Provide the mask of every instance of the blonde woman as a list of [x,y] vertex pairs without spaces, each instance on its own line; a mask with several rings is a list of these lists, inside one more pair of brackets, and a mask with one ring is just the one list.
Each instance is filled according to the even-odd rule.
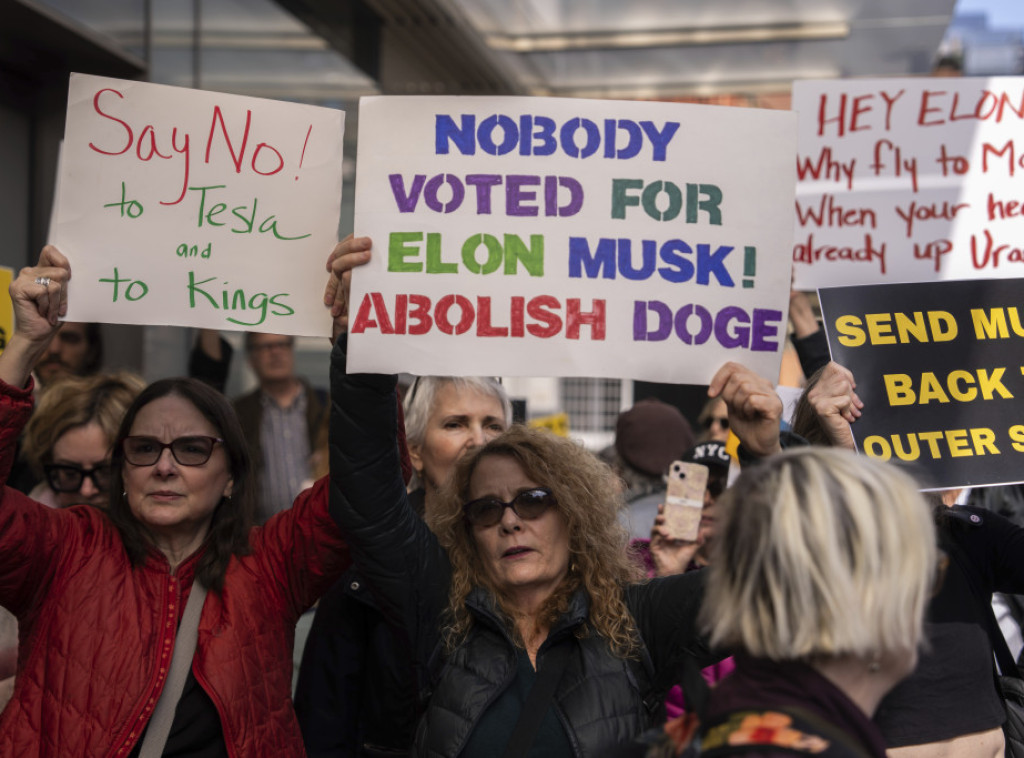
[[51,385],[43,395],[26,427],[22,455],[42,481],[29,495],[34,499],[48,505],[62,508],[78,504],[86,504],[105,509],[109,507],[109,491],[111,450],[124,414],[134,399],[145,388],[145,380],[134,374],[122,372],[63,379]]
[[784,453],[746,470],[718,502],[722,512],[719,534],[714,544],[702,619],[712,644],[736,651],[737,670],[714,689],[702,724],[703,748],[709,756],[730,755],[737,746],[759,744],[763,748],[742,754],[765,758],[789,754],[794,746],[825,755],[885,756],[885,742],[871,718],[884,695],[913,670],[922,636],[923,618],[936,575],[936,540],[930,508],[919,493],[916,481],[894,467],[841,450],[807,448]]

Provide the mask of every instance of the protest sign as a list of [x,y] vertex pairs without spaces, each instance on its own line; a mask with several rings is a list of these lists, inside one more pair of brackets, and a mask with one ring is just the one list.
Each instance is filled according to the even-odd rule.
[[853,371],[857,392],[864,403],[863,415],[851,425],[859,448],[870,457],[920,465],[928,474],[933,488],[948,488],[1024,481],[1024,309],[1021,305],[1021,280],[975,280],[967,281],[824,288],[818,291],[833,359]]
[[766,377],[776,378],[785,334],[791,266],[795,116],[787,112],[673,104],[545,98],[380,97],[361,100],[354,232],[374,240],[372,263],[354,272],[350,311],[350,371],[410,371],[415,373],[619,377],[703,384],[726,359],[743,362]]
[[73,74],[70,85],[54,241],[71,262],[68,320],[173,325],[319,336],[330,335],[330,319],[322,304],[326,259],[337,239],[340,212],[343,112],[331,109],[159,85]]
[[793,108],[799,112],[798,190],[796,207],[795,286],[800,289],[842,285],[958,279],[1017,277],[1024,275],[1024,140],[1019,139],[1024,122],[1024,77],[903,79],[799,81],[793,87]]

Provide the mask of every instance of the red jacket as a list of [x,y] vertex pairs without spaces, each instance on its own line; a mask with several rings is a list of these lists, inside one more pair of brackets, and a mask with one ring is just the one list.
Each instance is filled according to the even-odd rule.
[[[191,588],[198,552],[181,564],[174,576],[165,557],[155,550],[144,566],[132,569],[117,531],[101,511],[85,505],[62,510],[45,507],[6,486],[0,494],[0,603],[19,616],[21,642],[15,693],[0,720],[0,757],[125,756],[139,740],[166,679],[177,624]],[[218,710],[228,751],[232,758],[305,755],[290,695],[295,620],[337,579],[350,562],[347,548],[327,511],[327,479],[300,495],[293,506],[251,532],[252,554],[230,560],[222,596],[210,592],[202,612],[192,672]],[[31,393],[0,384],[0,482],[7,478],[15,441],[31,411]]]

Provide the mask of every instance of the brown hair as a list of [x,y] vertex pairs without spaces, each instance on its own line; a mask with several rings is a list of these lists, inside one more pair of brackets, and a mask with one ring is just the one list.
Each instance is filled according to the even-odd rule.
[[[618,521],[619,502],[615,476],[609,467],[581,445],[543,430],[516,425],[459,462],[435,509],[429,514],[428,523],[448,553],[453,570],[449,598],[447,640],[450,648],[460,643],[473,622],[464,602],[474,586],[482,586],[494,594],[501,609],[510,620],[516,615],[507,595],[487,578],[472,531],[462,514],[473,472],[485,456],[505,456],[517,461],[532,480],[552,490],[569,536],[570,567],[567,577],[543,606],[537,622],[550,624],[566,611],[572,594],[581,589],[589,593],[590,611],[586,626],[607,640],[615,652],[624,657],[636,654],[639,647],[638,633],[622,597],[625,585],[640,579],[640,570],[627,554],[628,534]],[[519,646],[523,643],[513,623],[509,630]]]
[[51,384],[42,395],[26,428],[22,455],[38,477],[43,475],[43,465],[52,461],[52,451],[58,440],[72,429],[95,422],[102,430],[108,444],[112,444],[128,407],[145,386],[145,381],[137,375],[127,372],[80,377],[67,377]]

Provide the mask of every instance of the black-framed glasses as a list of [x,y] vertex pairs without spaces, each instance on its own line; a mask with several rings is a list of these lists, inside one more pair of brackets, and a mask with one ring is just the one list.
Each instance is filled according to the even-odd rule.
[[153,437],[145,436],[130,436],[125,438],[122,447],[126,462],[132,465],[141,466],[153,465],[158,461],[164,449],[170,448],[173,458],[182,466],[197,466],[205,464],[210,458],[217,443],[223,443],[224,439],[213,437],[196,435],[176,438],[167,444]]
[[518,517],[524,520],[532,520],[538,518],[550,507],[557,503],[553,494],[548,488],[532,488],[519,493],[511,501],[505,502],[494,496],[489,496],[470,501],[463,506],[464,516],[469,525],[490,527],[502,520],[505,508],[511,508]]
[[48,483],[53,492],[72,493],[79,491],[85,478],[89,478],[99,492],[107,492],[111,479],[111,466],[107,464],[101,464],[88,468],[72,464],[45,464],[43,468]]
[[717,422],[723,430],[729,430],[729,421],[728,417],[718,417],[712,416],[707,418],[703,422],[703,427],[708,430]]

